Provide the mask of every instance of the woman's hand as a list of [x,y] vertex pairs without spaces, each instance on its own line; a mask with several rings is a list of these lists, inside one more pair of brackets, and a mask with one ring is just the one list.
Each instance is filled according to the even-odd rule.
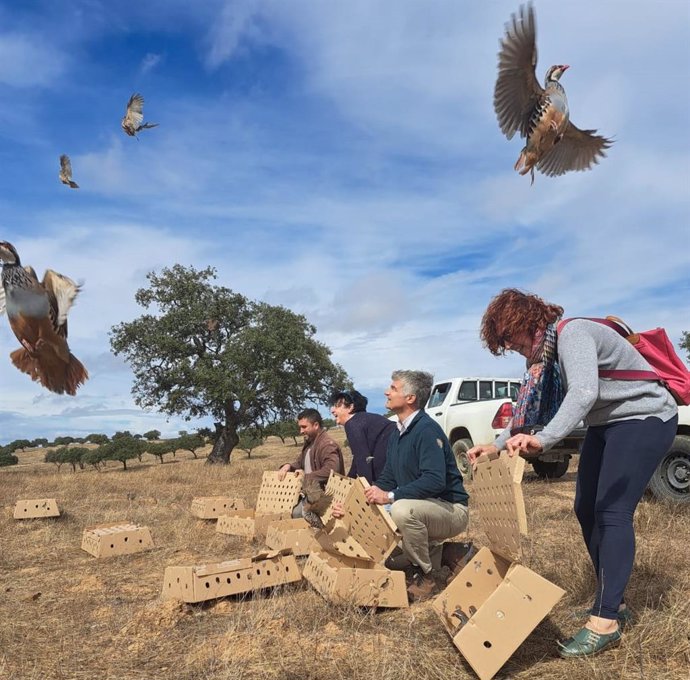
[[543,450],[542,446],[538,438],[533,435],[523,434],[519,434],[507,439],[506,446],[508,455],[512,457],[517,453],[536,454]]
[[484,454],[498,453],[498,449],[493,443],[488,445],[478,445],[473,447],[467,451],[467,457],[470,463],[474,466],[477,458]]

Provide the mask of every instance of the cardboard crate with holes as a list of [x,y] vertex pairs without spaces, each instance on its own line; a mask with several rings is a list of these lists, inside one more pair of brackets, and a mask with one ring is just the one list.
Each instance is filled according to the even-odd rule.
[[243,500],[222,496],[214,496],[212,497],[197,497],[192,500],[191,507],[191,514],[200,519],[216,519],[220,516],[235,510],[244,510],[245,508]]
[[49,498],[43,499],[31,499],[17,500],[14,507],[13,519],[18,519],[41,518],[56,517],[60,516],[60,512],[58,508],[56,499]]
[[509,458],[505,452],[500,455],[482,456],[477,461],[471,499],[473,513],[478,513],[490,547],[482,547],[432,604],[433,608],[443,623],[454,643],[481,680],[490,680],[562,597],[563,590],[520,563],[521,555],[521,535],[527,534],[525,509],[521,485],[525,462],[522,457]]
[[165,571],[162,596],[167,599],[179,599],[188,603],[194,603],[286,584],[298,581],[302,578],[295,557],[290,550],[261,553],[251,557],[217,563],[192,566],[177,566],[167,567]]
[[299,556],[304,556],[309,554],[314,551],[319,549],[319,544],[314,537],[314,532],[308,523],[302,518],[296,519],[288,519],[271,522],[268,527],[266,534],[265,543],[267,547],[273,550],[278,550],[291,549],[294,555]]
[[256,536],[265,537],[269,524],[274,521],[291,518],[293,507],[297,504],[302,486],[302,476],[294,473],[288,473],[283,480],[279,479],[277,471],[265,471],[263,475],[255,509],[230,511],[226,514],[219,516],[215,531],[226,534],[242,536],[252,539]]
[[395,607],[408,607],[408,601],[404,572],[387,570],[383,563],[398,543],[399,537],[389,513],[381,505],[370,505],[366,502],[364,491],[369,485],[364,477],[354,480],[331,473],[326,489],[344,508],[344,518],[334,519],[329,510],[324,516],[325,529],[316,533],[316,538],[320,545],[320,552],[311,552],[303,570],[303,577],[326,599],[338,603],[348,603],[360,606]]
[[148,550],[154,547],[153,541],[148,527],[125,522],[111,523],[91,526],[86,528],[83,533],[81,548],[87,552],[98,558],[111,556],[132,554]]

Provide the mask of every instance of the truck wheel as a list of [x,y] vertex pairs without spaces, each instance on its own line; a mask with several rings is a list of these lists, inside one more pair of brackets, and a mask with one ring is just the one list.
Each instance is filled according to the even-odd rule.
[[472,440],[468,438],[460,439],[453,443],[452,448],[458,467],[463,477],[467,479],[472,479],[472,467],[467,456],[467,452],[473,445]]
[[550,479],[562,477],[567,471],[569,464],[570,456],[565,456],[565,460],[555,461],[546,461],[536,460],[532,461],[532,465],[535,472],[540,478],[546,478]]
[[648,488],[656,498],[677,503],[690,503],[690,437],[680,435],[675,437],[669,452],[656,469],[650,481]]

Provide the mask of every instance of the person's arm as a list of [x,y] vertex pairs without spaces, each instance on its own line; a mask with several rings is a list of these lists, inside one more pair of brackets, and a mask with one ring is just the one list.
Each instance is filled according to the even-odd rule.
[[348,476],[353,478],[359,475],[364,476],[365,470],[360,469],[366,458],[369,455],[366,435],[359,423],[355,422],[356,418],[352,417],[344,426],[348,444],[352,453],[352,464]]
[[550,422],[535,436],[545,451],[568,435],[591,410],[597,399],[599,391],[598,362],[597,348],[594,338],[578,320],[573,320],[560,332],[558,340],[558,356],[562,372],[567,376],[567,391],[559,409]]
[[380,476],[377,478],[375,486],[384,491],[395,491],[397,484],[392,467],[392,459],[391,452],[393,448],[395,440],[398,436],[396,432],[392,432],[389,438],[386,458],[386,462]]

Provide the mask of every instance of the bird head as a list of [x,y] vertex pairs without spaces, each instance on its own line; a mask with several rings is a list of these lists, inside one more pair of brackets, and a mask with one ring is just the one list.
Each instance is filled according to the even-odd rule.
[[545,82],[547,85],[551,82],[558,81],[563,74],[569,67],[569,65],[552,65],[546,73]]
[[20,258],[14,246],[8,242],[0,241],[0,262],[3,264],[20,265]]

